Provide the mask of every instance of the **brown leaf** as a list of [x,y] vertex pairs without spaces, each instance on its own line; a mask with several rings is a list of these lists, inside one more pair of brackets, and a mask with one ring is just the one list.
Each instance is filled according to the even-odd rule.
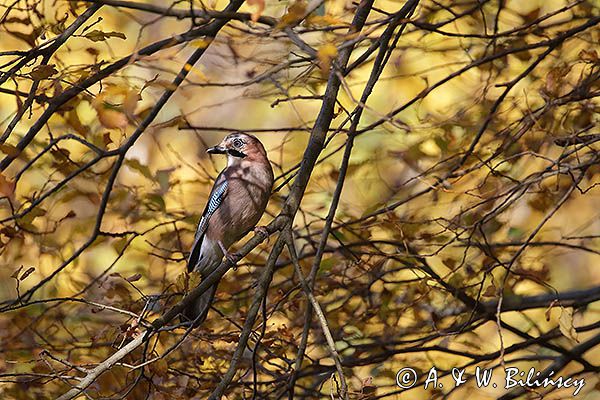
[[37,66],[30,72],[30,76],[35,80],[40,80],[45,79],[58,73],[58,70],[55,69],[54,65],[50,64],[46,65],[41,65]]
[[110,136],[110,132],[105,132],[103,135],[103,142],[105,146],[106,147],[113,142]]
[[598,63],[599,61],[599,57],[597,51],[592,49],[593,50],[587,50],[583,49],[585,50],[581,50],[579,54],[579,58],[584,61],[594,63]]
[[361,394],[364,395],[360,398],[363,399],[368,399],[372,397],[375,393],[377,388],[376,387],[373,383],[373,377],[369,376],[369,377],[365,378],[362,382]]
[[558,303],[558,299],[557,301],[556,299],[552,301],[548,307],[545,312],[545,317],[546,321],[550,321],[551,311],[554,306]]
[[3,143],[5,144],[0,144],[0,150],[7,155],[11,157],[15,157],[19,155],[20,154],[20,150],[14,146],[9,144]]
[[19,279],[22,281],[26,279],[29,275],[35,271],[35,267],[30,267],[23,273]]
[[132,275],[125,279],[129,282],[134,282],[139,280],[143,276],[139,273],[135,273],[137,274]]
[[303,1],[298,1],[290,6],[285,14],[281,18],[276,27],[276,28],[281,29],[290,26],[294,26],[300,22],[305,16],[306,12],[306,3]]
[[95,42],[104,41],[112,37],[114,37],[122,39],[126,39],[126,37],[123,33],[119,32],[111,31],[113,32],[105,32],[98,30],[93,30],[84,35],[84,37],[90,40]]
[[483,297],[495,297],[496,295],[497,290],[496,289],[493,285],[491,285],[487,287],[487,288],[482,294]]
[[4,175],[0,173],[0,194],[7,197],[11,199],[14,199],[16,184],[14,181],[10,181],[4,177]]
[[149,365],[151,365],[150,369],[158,375],[160,376],[164,376],[167,374],[168,370],[168,364],[166,360],[162,358],[151,364]]

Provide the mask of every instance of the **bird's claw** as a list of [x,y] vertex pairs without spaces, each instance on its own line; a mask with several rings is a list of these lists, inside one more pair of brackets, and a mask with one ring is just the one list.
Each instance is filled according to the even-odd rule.
[[241,257],[239,253],[235,252],[229,253],[221,241],[217,242],[226,260],[233,264],[233,269],[236,270],[237,268],[237,262]]
[[240,254],[236,252],[231,253],[227,252],[224,255],[227,260],[228,261],[233,264],[234,270],[237,269],[237,261],[239,260],[240,256]]

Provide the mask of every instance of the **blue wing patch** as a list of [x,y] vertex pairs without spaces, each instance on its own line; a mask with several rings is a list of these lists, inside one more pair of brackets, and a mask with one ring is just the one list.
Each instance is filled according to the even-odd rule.
[[194,243],[188,259],[188,271],[192,271],[199,260],[200,256],[200,251],[204,235],[208,227],[211,216],[212,216],[222,203],[226,195],[228,184],[226,179],[223,179],[221,183],[215,186],[208,200],[204,213],[201,218],[196,231]]
[[222,202],[223,198],[228,186],[227,181],[228,180],[224,180],[218,187],[216,187],[209,200],[206,211],[206,216],[211,216],[218,208]]

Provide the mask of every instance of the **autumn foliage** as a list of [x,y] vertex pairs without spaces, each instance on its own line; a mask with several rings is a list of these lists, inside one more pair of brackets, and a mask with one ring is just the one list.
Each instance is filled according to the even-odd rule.
[[[600,397],[600,271],[600,191],[600,99],[600,5],[596,0],[333,1],[198,1],[180,2],[95,0],[59,2],[5,1],[0,10],[0,399],[90,398],[131,399],[276,399],[571,398],[572,388],[503,388],[501,371],[508,366],[586,380],[580,398]],[[255,134],[266,146],[277,179],[262,223],[270,237],[253,232],[234,246],[242,257],[235,266],[225,260],[217,298],[206,322],[196,330],[179,323],[178,312],[207,282],[185,271],[185,260],[211,186],[226,161],[204,151],[234,130]],[[396,373],[406,366],[418,371],[419,383],[410,389],[397,386]],[[494,369],[497,387],[476,387],[474,367]],[[424,389],[423,382],[432,366],[438,370],[443,387]],[[468,379],[464,385],[453,387],[452,368],[466,368]]]

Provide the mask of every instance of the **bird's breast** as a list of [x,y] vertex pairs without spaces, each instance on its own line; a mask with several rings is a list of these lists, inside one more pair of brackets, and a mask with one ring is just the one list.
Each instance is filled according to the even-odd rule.
[[261,175],[260,171],[243,171],[239,174],[227,177],[228,186],[227,194],[222,204],[212,217],[207,234],[210,238],[221,240],[226,247],[237,241],[256,226],[265,210],[272,187],[272,176]]

